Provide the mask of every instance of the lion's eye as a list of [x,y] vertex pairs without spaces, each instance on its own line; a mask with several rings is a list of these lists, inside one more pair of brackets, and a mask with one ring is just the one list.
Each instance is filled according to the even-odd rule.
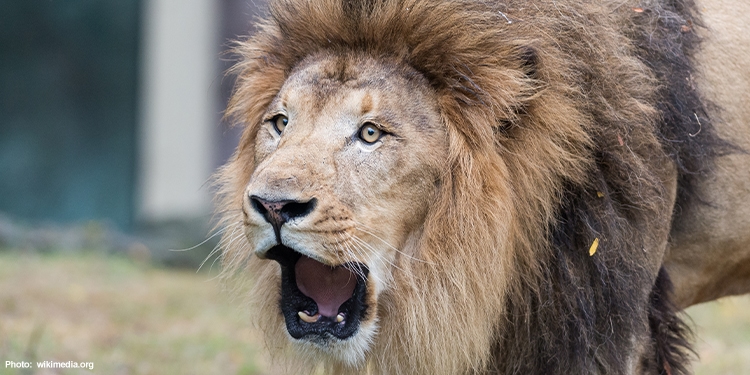
[[368,144],[373,144],[380,139],[383,133],[382,131],[370,123],[366,123],[360,128],[359,133],[359,138],[363,141]]
[[271,119],[271,121],[273,126],[277,133],[280,134],[283,132],[287,125],[289,120],[286,116],[282,115],[278,115]]

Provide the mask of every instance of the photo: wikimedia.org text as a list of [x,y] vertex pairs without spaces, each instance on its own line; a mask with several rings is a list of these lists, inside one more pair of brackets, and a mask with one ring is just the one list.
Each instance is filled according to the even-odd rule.
[[94,362],[58,361],[37,361],[33,362],[27,361],[13,361],[7,360],[4,364],[5,369],[29,369],[33,368],[40,369],[83,369],[94,370]]

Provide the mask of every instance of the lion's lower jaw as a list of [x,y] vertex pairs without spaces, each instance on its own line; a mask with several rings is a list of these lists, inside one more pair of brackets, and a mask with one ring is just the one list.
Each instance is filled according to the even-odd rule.
[[299,355],[300,359],[308,365],[313,366],[322,362],[329,368],[339,368],[343,366],[358,373],[362,369],[366,366],[366,360],[367,354],[373,345],[374,341],[379,329],[377,320],[361,325],[356,334],[345,340],[340,340],[332,338],[326,341],[321,343],[304,339],[295,339],[286,333],[290,341],[292,349]]

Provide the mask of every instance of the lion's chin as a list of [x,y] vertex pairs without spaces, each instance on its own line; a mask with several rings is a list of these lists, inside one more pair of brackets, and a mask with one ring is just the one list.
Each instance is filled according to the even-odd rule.
[[370,269],[360,263],[350,263],[334,266],[321,263],[283,245],[277,245],[267,252],[267,258],[277,261],[281,268],[281,293],[280,308],[285,320],[287,331],[293,339],[307,341],[327,349],[337,342],[349,339],[358,332],[362,321],[367,319],[369,312],[367,304],[367,277]]

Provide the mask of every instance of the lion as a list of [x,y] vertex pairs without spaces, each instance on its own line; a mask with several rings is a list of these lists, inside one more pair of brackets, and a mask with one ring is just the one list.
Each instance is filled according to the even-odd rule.
[[750,291],[750,105],[750,5],[740,0],[555,0],[470,1],[466,0],[273,0],[255,35],[237,43],[236,85],[226,115],[245,128],[235,155],[219,172],[223,260],[225,275],[252,280],[250,320],[263,331],[267,348],[296,372],[350,374],[689,374],[689,330],[677,314],[688,305]]

